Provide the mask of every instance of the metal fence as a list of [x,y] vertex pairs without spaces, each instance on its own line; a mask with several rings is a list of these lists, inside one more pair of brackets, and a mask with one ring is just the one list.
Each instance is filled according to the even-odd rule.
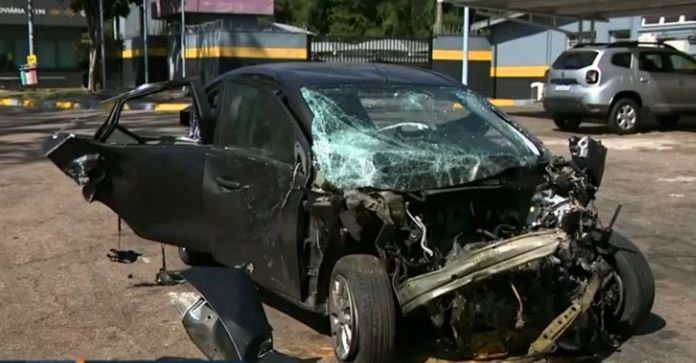
[[399,64],[430,68],[432,63],[432,37],[422,38],[387,38],[320,36],[311,36],[308,40],[308,57],[309,61],[328,62],[362,63],[373,62]]

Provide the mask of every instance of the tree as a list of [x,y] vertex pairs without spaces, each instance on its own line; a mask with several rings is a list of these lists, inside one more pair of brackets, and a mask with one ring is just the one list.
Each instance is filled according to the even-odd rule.
[[[99,4],[99,0],[62,0],[69,2],[70,9],[76,12],[84,12],[87,24],[87,30],[89,41],[89,64],[88,89],[91,93],[96,91],[97,66],[99,57],[100,39],[100,32],[99,27],[100,21]],[[137,2],[137,0],[102,0],[104,8],[104,23],[117,16],[124,16],[128,15],[130,9],[128,4]]]

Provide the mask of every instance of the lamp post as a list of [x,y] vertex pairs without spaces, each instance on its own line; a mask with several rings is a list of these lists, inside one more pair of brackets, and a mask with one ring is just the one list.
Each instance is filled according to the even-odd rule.
[[149,4],[149,0],[144,0],[143,3],[143,46],[144,68],[144,81],[146,84],[149,83],[149,54],[148,33],[149,14],[148,10]]
[[27,15],[28,35],[28,39],[29,55],[33,55],[34,53],[34,45],[33,22],[33,9],[32,0],[27,0]]
[[469,42],[469,35],[470,31],[469,20],[469,14],[470,10],[468,6],[465,6],[464,9],[463,23],[462,32],[462,50],[463,54],[462,65],[462,84],[467,85],[468,83],[468,64]]
[[181,0],[180,8],[181,12],[181,32],[180,30],[181,35],[180,40],[181,44],[181,48],[180,55],[181,53],[182,74],[182,78],[186,78],[186,67],[185,54],[186,50],[185,35],[186,31],[185,30],[185,0]]

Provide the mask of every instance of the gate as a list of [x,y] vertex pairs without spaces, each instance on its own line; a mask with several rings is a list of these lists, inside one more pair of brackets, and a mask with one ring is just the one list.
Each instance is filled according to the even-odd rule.
[[339,36],[310,36],[308,40],[308,57],[309,61],[326,62],[365,63],[372,62],[397,64],[431,68],[432,64],[432,37],[422,38],[351,37]]

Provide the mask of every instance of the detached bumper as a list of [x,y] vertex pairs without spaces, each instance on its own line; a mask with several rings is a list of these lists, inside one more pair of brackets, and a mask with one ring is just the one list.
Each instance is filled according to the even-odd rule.
[[529,233],[497,242],[474,251],[451,262],[439,270],[417,276],[408,280],[398,289],[397,294],[402,311],[406,314],[434,299],[470,284],[490,277],[496,274],[511,270],[529,263],[552,255],[561,244],[569,240],[568,236],[564,233],[552,230]]

